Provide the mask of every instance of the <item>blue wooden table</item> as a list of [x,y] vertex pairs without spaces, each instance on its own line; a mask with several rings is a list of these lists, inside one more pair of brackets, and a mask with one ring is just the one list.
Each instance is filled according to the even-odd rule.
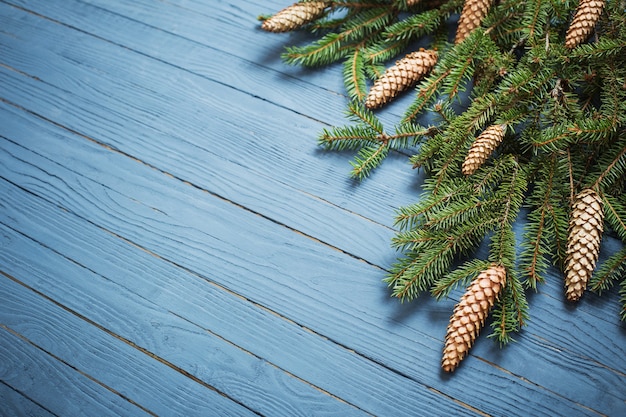
[[[313,72],[284,65],[279,58],[284,46],[302,40],[302,34],[275,35],[262,32],[256,17],[288,6],[284,0],[0,0],[0,416],[75,416],[142,415],[177,416],[311,415],[448,416],[626,416],[626,328],[619,320],[619,297],[615,290],[601,298],[588,293],[577,307],[563,301],[561,276],[556,270],[536,294],[530,294],[531,322],[504,350],[483,335],[454,375],[441,372],[440,361],[446,325],[459,293],[440,303],[426,297],[405,305],[392,298],[382,279],[398,254],[390,247],[395,209],[419,199],[422,174],[412,170],[405,155],[394,155],[368,180],[359,184],[349,179],[348,154],[322,152],[315,139],[324,127],[344,124],[345,96],[339,66]],[[390,121],[403,111],[402,99],[381,115]],[[602,251],[605,258],[619,244],[608,238]]]

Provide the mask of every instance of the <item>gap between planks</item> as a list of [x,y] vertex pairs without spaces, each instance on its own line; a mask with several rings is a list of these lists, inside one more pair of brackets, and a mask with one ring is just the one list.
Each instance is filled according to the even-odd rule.
[[[3,329],[37,349],[90,380],[116,395],[150,415],[157,417],[158,415],[150,410],[139,404],[123,394],[109,386],[105,384],[89,374],[75,367],[56,355],[42,348],[23,335],[1,323],[0,324],[0,329]],[[75,313],[40,293],[6,273],[0,270],[0,274],[1,274],[29,290],[34,292],[38,295],[43,297],[69,312],[75,315]],[[81,319],[85,319],[84,317],[80,317]],[[94,324],[91,321],[90,324]]]
[[[233,398],[197,377],[172,363],[154,354],[148,350],[121,336],[68,307],[16,278],[0,270],[0,274],[14,282],[80,319],[100,330],[161,363],[208,389],[213,391],[245,408],[255,414],[260,415],[258,412],[250,408],[245,404]],[[0,323],[1,327],[28,343],[84,376],[102,386],[113,393],[150,414],[156,416],[156,414],[140,405],[117,391],[64,361],[60,358],[45,350],[35,344],[20,334],[19,334]]]
[[[313,236],[243,205],[182,178],[140,159],[128,153],[110,146],[79,132],[65,126],[10,101],[0,97],[0,101],[5,103],[69,132],[112,152],[122,155],[134,161],[180,182],[186,185],[208,194],[241,209],[251,213],[309,239],[374,267],[382,271],[389,272],[383,267]],[[37,77],[33,77],[29,75],[3,64],[0,64],[3,67],[25,76],[27,76],[41,82]],[[374,223],[374,221],[361,216],[358,216]],[[319,200],[327,203],[325,200],[320,198]],[[347,210],[348,213],[355,214],[351,211]],[[336,207],[341,207],[331,204]]]

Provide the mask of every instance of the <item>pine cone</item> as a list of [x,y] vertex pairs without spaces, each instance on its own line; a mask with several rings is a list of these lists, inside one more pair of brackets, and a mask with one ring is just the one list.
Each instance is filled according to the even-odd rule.
[[455,44],[462,42],[472,31],[480,26],[484,18],[487,14],[492,5],[494,0],[465,0],[463,9],[459,18],[455,40]]
[[306,24],[311,22],[321,16],[325,9],[329,4],[329,2],[323,1],[312,1],[308,2],[298,2],[280,11],[270,18],[264,21],[261,26],[264,30],[277,33],[295,30]]
[[506,269],[500,265],[492,264],[490,268],[480,273],[472,282],[456,306],[448,326],[443,354],[442,367],[446,372],[453,372],[470,350],[499,294],[506,283]]
[[565,45],[567,48],[572,49],[579,45],[587,39],[592,32],[599,19],[605,4],[605,0],[580,0],[579,4],[576,10],[572,21],[566,34]]
[[462,171],[464,175],[468,176],[472,174],[481,167],[501,142],[503,140],[506,130],[506,125],[503,124],[499,125],[491,125],[478,136],[470,148],[462,166]]
[[438,55],[436,51],[420,49],[419,51],[410,53],[400,60],[396,61],[395,65],[387,69],[383,75],[374,83],[365,101],[365,106],[370,109],[378,108],[391,100],[401,92],[413,86],[431,70],[436,64]]
[[576,196],[572,209],[567,246],[567,256],[565,262],[565,276],[566,298],[570,301],[578,301],[585,290],[598,258],[603,226],[604,215],[602,207],[602,201],[597,193],[591,189],[585,189]]

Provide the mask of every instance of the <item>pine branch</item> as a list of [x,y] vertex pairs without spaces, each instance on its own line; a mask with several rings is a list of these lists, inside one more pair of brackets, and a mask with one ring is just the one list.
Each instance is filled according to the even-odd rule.
[[536,289],[538,283],[544,283],[544,276],[549,266],[547,259],[551,254],[556,254],[556,259],[564,259],[565,254],[568,219],[567,212],[563,208],[567,206],[563,198],[563,185],[566,175],[557,162],[557,154],[553,154],[548,158],[539,162],[537,169],[539,177],[534,183],[534,188],[527,200],[528,207],[533,208],[527,219],[520,257],[520,269],[527,277],[525,284],[531,288]]
[[623,249],[614,254],[605,261],[603,263],[594,274],[589,282],[589,287],[591,291],[601,294],[611,288],[615,282],[622,280],[626,274],[626,248],[621,248]]
[[465,287],[482,271],[486,270],[491,265],[489,261],[476,260],[467,261],[463,266],[457,268],[443,277],[435,284],[431,290],[432,296],[439,300],[448,296],[450,292],[454,290],[458,287]]
[[623,194],[621,199],[605,194],[603,196],[603,200],[605,216],[605,220],[616,233],[623,242],[626,242],[626,205],[623,201]]
[[520,281],[515,276],[509,276],[501,298],[496,305],[492,313],[493,319],[491,325],[493,332],[488,337],[496,339],[502,346],[513,341],[512,334],[518,332],[526,323],[529,317],[528,313],[529,307]]
[[351,177],[361,180],[369,176],[372,170],[379,166],[388,154],[389,150],[389,146],[387,142],[383,142],[377,146],[369,146],[361,149],[351,164],[353,168],[351,173]]
[[[460,43],[448,41],[449,17],[467,3],[463,0],[438,1],[388,0],[340,0],[325,3],[322,16],[304,26],[318,38],[307,46],[288,48],[283,57],[287,63],[309,66],[324,65],[343,60],[343,79],[349,98],[348,125],[324,129],[318,141],[328,150],[355,150],[351,175],[361,180],[369,175],[394,151],[412,155],[409,160],[415,168],[424,168],[428,175],[417,203],[397,209],[395,226],[399,228],[390,245],[403,253],[385,279],[393,296],[407,301],[427,292],[438,300],[471,281],[472,293],[464,298],[467,307],[473,294],[489,296],[494,305],[491,337],[505,345],[529,318],[525,289],[537,289],[551,264],[564,268],[568,299],[579,299],[589,281],[590,289],[601,294],[619,283],[622,320],[626,319],[626,248],[612,255],[593,273],[604,222],[626,243],[626,9],[623,1],[598,4],[572,20],[578,1],[531,0],[527,2],[512,0],[476,4],[475,21],[463,23]],[[401,72],[412,66],[395,66],[399,73],[385,79],[389,64],[419,43],[438,53],[427,70],[412,79]],[[369,108],[383,106],[399,89],[415,87],[415,95],[400,121],[388,132]],[[457,345],[446,336],[443,369],[453,371],[472,344]],[[568,241],[570,216],[575,217],[577,231],[589,232],[593,244],[577,251]],[[523,205],[529,210],[519,251],[513,227]],[[571,271],[573,258],[586,260],[584,279],[573,283]],[[368,79],[389,83],[377,96],[372,101],[366,91]],[[487,260],[472,259],[472,252],[485,240],[490,244]],[[454,310],[454,330],[463,331],[463,312]],[[429,110],[435,123],[426,127],[417,122]],[[489,309],[481,307],[481,318],[471,323],[482,325]],[[583,227],[588,222],[595,222],[591,232]],[[490,290],[478,289],[475,279]]]
[[348,55],[344,62],[343,73],[344,84],[348,94],[351,99],[361,101],[367,95],[366,76],[362,48],[356,46],[353,51]]

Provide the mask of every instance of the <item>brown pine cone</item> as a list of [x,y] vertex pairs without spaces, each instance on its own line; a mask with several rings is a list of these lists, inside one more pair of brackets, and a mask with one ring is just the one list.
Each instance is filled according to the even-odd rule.
[[565,45],[567,48],[572,49],[579,45],[586,40],[593,31],[605,5],[605,0],[580,0],[579,4],[576,10],[572,21],[566,34]]
[[594,269],[598,258],[601,239],[603,231],[603,224],[604,216],[601,197],[592,189],[585,189],[576,196],[572,208],[567,246],[567,256],[565,262],[565,278],[566,298],[570,301],[577,301],[581,298]]
[[464,175],[468,176],[472,174],[481,167],[501,142],[503,140],[506,130],[506,125],[503,124],[499,125],[491,125],[478,136],[470,148],[462,166],[462,171]]
[[480,26],[484,18],[487,14],[492,5],[494,0],[465,0],[463,9],[459,18],[455,40],[455,44],[462,42],[472,31]]
[[436,64],[438,55],[436,51],[420,49],[419,51],[408,54],[403,58],[397,61],[394,66],[388,68],[385,72],[374,84],[370,90],[365,102],[365,106],[370,109],[375,109],[385,104],[394,98],[401,92],[413,86],[431,70]]
[[442,367],[446,372],[453,372],[468,353],[483,326],[488,315],[506,282],[506,269],[500,265],[492,264],[490,268],[480,273],[472,282],[456,306],[448,326],[443,354]]
[[295,30],[306,24],[311,22],[322,15],[329,2],[325,1],[311,1],[309,2],[298,2],[280,11],[262,23],[262,29],[271,32],[279,33]]

